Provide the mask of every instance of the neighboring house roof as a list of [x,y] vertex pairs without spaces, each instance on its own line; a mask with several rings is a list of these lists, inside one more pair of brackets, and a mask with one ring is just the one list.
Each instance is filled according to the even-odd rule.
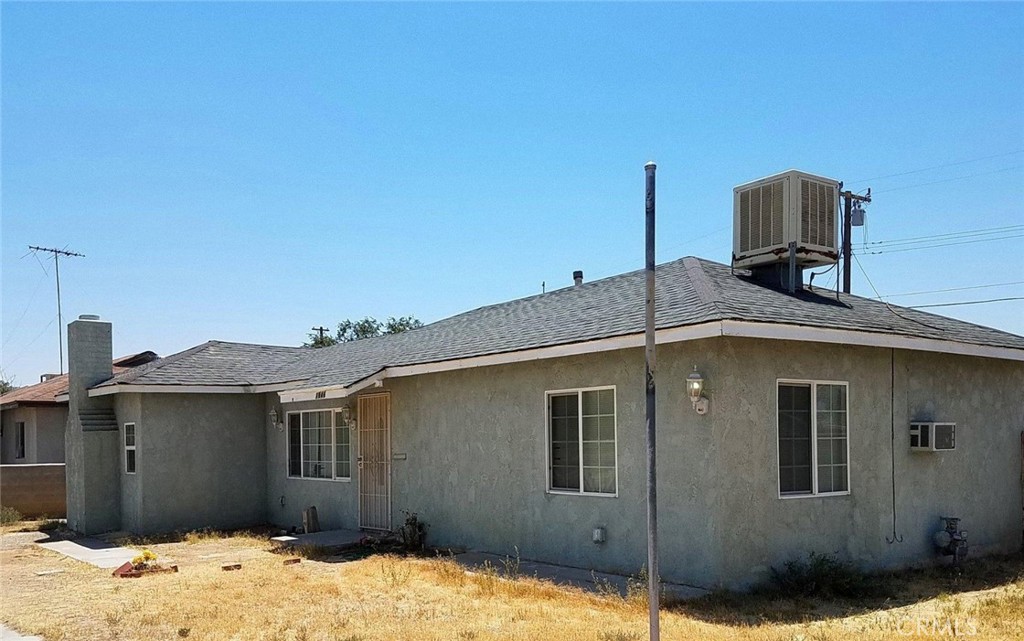
[[[529,297],[480,308],[398,334],[354,341],[319,349],[262,346],[212,341],[101,383],[98,388],[125,385],[203,386],[208,385],[276,385],[290,383],[299,388],[349,387],[386,369],[512,353],[642,334],[644,330],[645,278],[641,270]],[[1024,361],[1024,337],[1002,331],[865,298],[819,289],[792,294],[754,280],[746,270],[734,270],[716,262],[690,257],[659,265],[656,272],[656,316],[658,329],[700,327],[712,323],[741,322],[766,327],[852,331],[864,335],[904,337],[952,346],[962,345],[1011,350],[1013,357]]]
[[[67,393],[68,383],[68,374],[54,375],[45,381],[35,384],[14,389],[0,397],[0,409],[12,409],[19,405],[62,405],[67,401],[58,401],[57,397]],[[158,358],[156,353],[148,351],[115,359],[112,364],[114,374],[126,371],[141,364],[150,362]]]

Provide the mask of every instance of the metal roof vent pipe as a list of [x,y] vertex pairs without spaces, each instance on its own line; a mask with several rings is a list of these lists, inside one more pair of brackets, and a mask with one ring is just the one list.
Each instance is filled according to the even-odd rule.
[[580,286],[583,282],[583,270],[575,270],[573,273],[574,286]]

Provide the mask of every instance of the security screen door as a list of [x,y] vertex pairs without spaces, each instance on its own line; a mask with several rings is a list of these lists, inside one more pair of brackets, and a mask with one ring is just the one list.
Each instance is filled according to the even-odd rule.
[[391,530],[390,488],[391,452],[390,436],[391,422],[389,393],[359,396],[357,416],[359,451],[357,461],[358,467],[360,527],[366,529]]

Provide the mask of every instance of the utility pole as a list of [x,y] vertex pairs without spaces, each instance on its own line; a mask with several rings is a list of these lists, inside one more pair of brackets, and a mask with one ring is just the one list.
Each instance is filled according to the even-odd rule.
[[843,229],[843,292],[849,294],[851,290],[852,231],[851,209],[854,202],[871,202],[871,193],[869,188],[866,195],[862,196],[854,193],[848,190],[840,193],[844,200]]
[[60,365],[60,374],[63,374],[63,329],[61,305],[59,266],[59,260],[60,256],[75,257],[85,257],[84,254],[59,249],[34,246],[29,246],[30,250],[40,252],[38,251],[52,253],[55,263],[56,289],[57,298],[58,320],[59,355]]
[[320,342],[322,343],[324,339],[325,333],[329,331],[328,328],[322,327],[317,327],[311,328],[313,331],[318,333]]
[[645,164],[645,242],[646,246],[645,265],[645,364],[647,472],[648,581],[649,641],[660,641],[660,588],[657,535],[656,430],[655,351],[655,180],[656,164],[652,161]]

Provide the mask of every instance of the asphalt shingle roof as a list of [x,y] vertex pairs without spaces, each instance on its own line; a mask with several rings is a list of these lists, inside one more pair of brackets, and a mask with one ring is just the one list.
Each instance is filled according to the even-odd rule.
[[[263,346],[213,341],[129,372],[102,384],[228,385],[264,384],[302,381],[301,387],[348,386],[387,367],[427,363],[524,350],[641,333],[644,329],[644,273],[640,270],[525,298],[475,309],[404,333],[355,341],[319,349]],[[822,290],[789,293],[753,280],[748,272],[699,258],[685,258],[657,266],[656,320],[659,329],[730,320],[871,332],[1024,350],[1024,337],[924,312],[888,305],[879,301]]]

